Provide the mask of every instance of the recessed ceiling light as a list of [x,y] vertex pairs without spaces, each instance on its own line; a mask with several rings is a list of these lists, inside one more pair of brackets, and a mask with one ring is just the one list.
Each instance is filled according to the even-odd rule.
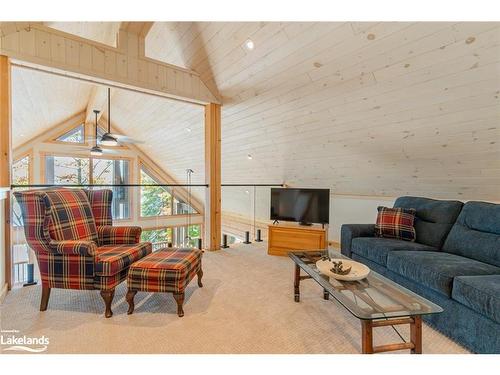
[[253,158],[251,154],[248,154],[247,157],[249,160],[252,160]]
[[186,130],[189,134],[192,130],[192,129],[188,127],[187,129],[186,127]]
[[246,189],[245,194],[249,194],[249,191],[247,190]]
[[247,39],[245,42],[245,46],[247,50],[253,50],[255,46],[254,42],[250,39]]
[[24,134],[20,134],[20,137],[24,137]]

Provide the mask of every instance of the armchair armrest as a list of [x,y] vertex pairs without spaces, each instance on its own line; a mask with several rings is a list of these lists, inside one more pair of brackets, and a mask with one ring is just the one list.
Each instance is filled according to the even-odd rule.
[[135,244],[140,242],[140,236],[142,232],[142,228],[137,226],[98,226],[97,229],[99,241],[99,245],[107,245],[130,244]]
[[67,255],[70,254],[74,254],[84,256],[93,256],[96,252],[97,246],[95,242],[91,241],[50,241],[49,246],[52,251],[59,254],[63,254]]
[[357,237],[374,237],[375,228],[375,224],[345,224],[341,226],[341,253],[346,256],[351,257],[351,252],[352,240]]

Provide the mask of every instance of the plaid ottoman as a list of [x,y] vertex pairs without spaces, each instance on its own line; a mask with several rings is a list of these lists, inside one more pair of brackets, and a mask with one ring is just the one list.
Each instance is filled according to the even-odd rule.
[[201,265],[202,251],[197,249],[186,249],[164,248],[150,254],[131,265],[129,269],[127,280],[128,290],[126,298],[129,305],[128,314],[132,314],[134,310],[134,297],[137,291],[154,292],[172,292],[177,304],[177,311],[179,318],[184,315],[183,309],[184,295],[185,288],[193,278],[197,274],[199,287],[203,286],[201,280],[203,274]]

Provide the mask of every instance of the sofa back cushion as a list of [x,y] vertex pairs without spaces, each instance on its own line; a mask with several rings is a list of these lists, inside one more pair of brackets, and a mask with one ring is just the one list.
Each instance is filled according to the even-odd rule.
[[46,204],[50,211],[50,219],[48,227],[50,238],[57,241],[70,240],[93,241],[97,242],[97,231],[89,200],[84,190],[80,189],[60,189],[45,191]]
[[414,225],[416,232],[416,242],[441,249],[450,230],[457,219],[464,204],[459,201],[441,200],[419,197],[404,196],[397,199],[394,204],[394,207],[408,208],[412,208],[416,209],[416,217]]
[[451,230],[442,249],[447,252],[474,259],[500,267],[500,204],[496,204],[484,202],[469,201],[465,204],[458,218],[456,223]]

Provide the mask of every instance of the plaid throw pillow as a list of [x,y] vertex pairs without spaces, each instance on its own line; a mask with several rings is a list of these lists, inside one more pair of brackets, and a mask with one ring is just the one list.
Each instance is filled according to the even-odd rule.
[[393,238],[408,241],[415,241],[416,235],[414,225],[416,210],[412,208],[391,208],[380,206],[378,208],[378,214],[375,227],[375,237]]

